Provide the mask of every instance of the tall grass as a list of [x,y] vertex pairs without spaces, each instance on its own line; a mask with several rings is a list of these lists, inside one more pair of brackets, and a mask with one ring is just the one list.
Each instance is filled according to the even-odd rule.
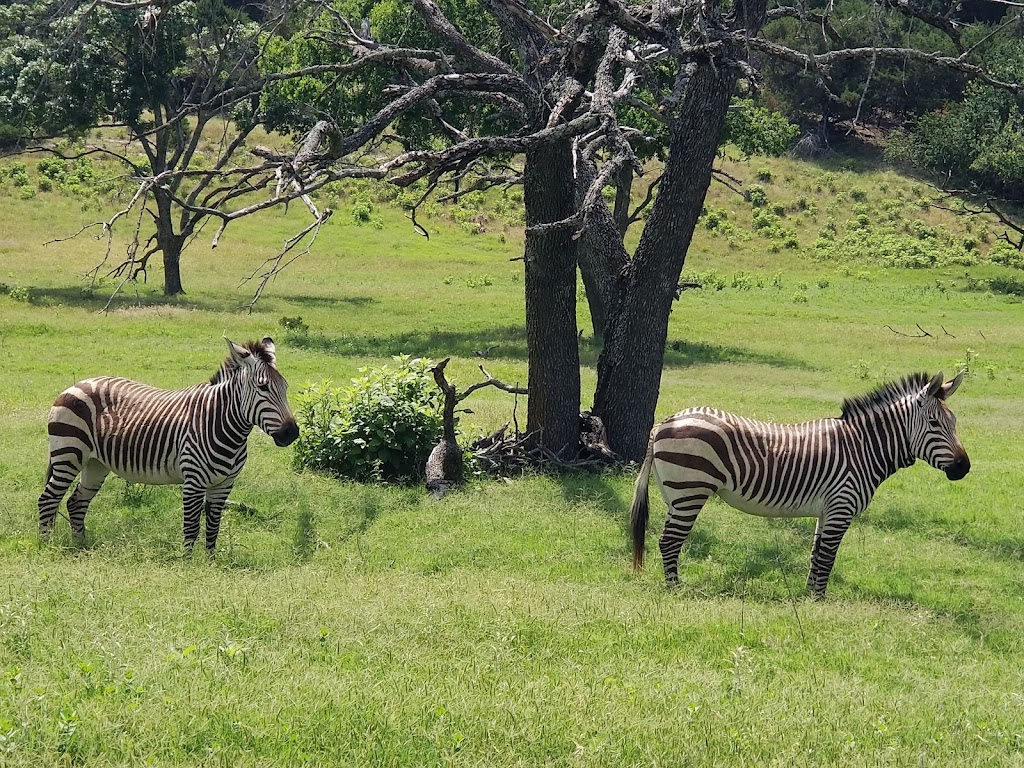
[[[907,372],[971,365],[971,375],[951,402],[974,469],[957,485],[920,463],[889,480],[845,538],[825,603],[811,603],[803,593],[812,529],[810,521],[765,521],[710,503],[683,554],[680,590],[665,591],[656,555],[642,574],[630,574],[624,520],[632,490],[630,473],[477,482],[434,503],[418,488],[361,486],[292,471],[288,452],[258,433],[224,521],[217,559],[182,558],[180,491],[128,485],[112,477],[89,510],[87,548],[74,549],[63,518],[50,547],[35,541],[35,505],[46,464],[46,411],[59,390],[86,375],[118,374],[173,388],[207,379],[225,354],[221,333],[237,340],[274,335],[281,369],[294,388],[329,377],[338,382],[399,352],[454,359],[447,372],[461,385],[477,379],[480,349],[493,376],[525,383],[525,345],[519,231],[496,217],[478,233],[437,211],[423,240],[396,209],[376,203],[380,227],[337,214],[310,255],[281,276],[252,314],[241,311],[252,285],[238,283],[303,222],[300,211],[274,212],[230,231],[215,253],[197,241],[183,264],[186,296],[169,301],[159,295],[159,271],[101,315],[113,283],[83,294],[80,276],[98,261],[102,244],[85,237],[43,247],[99,215],[52,191],[23,201],[8,184],[0,190],[0,324],[0,478],[0,765],[68,765],[1019,765],[1024,737],[1020,671],[1024,662],[1024,538],[1018,525],[1024,324],[1020,301],[993,292],[967,290],[968,280],[1013,274],[1007,267],[982,263],[902,271],[871,260],[814,261],[812,245],[829,215],[841,233],[854,205],[906,199],[901,215],[958,237],[971,235],[961,220],[915,205],[917,183],[883,171],[828,170],[788,160],[729,163],[730,173],[762,184],[771,200],[807,198],[819,220],[796,209],[783,217],[801,246],[772,252],[753,226],[751,206],[720,188],[708,200],[736,223],[734,243],[703,227],[686,267],[726,283],[685,292],[673,313],[658,415],[705,402],[767,420],[792,421],[838,414],[840,399]],[[506,394],[481,390],[468,401],[467,429],[492,429],[512,416]],[[599,344],[582,339],[584,392],[592,391]],[[862,189],[832,211],[836,190]],[[664,512],[656,499],[651,540]]]

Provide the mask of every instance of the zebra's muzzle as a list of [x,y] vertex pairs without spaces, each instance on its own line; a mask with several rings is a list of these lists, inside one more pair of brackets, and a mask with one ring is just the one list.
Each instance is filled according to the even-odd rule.
[[970,472],[970,461],[968,457],[964,456],[955,460],[948,466],[944,470],[949,480],[956,481],[965,477]]
[[293,443],[299,437],[299,429],[296,422],[292,421],[287,423],[279,430],[271,435],[275,443],[279,447],[285,447]]

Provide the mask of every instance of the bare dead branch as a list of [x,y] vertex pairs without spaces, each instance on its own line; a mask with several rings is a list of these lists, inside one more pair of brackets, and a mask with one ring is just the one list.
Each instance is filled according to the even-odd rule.
[[477,390],[487,386],[493,386],[501,390],[514,394],[528,395],[528,389],[514,385],[509,385],[490,375],[481,363],[478,367],[485,377],[485,381],[475,383],[466,388],[461,395],[457,397],[457,402],[464,400],[468,395]]
[[[246,306],[250,313],[261,297],[267,285],[285,268],[301,256],[309,254],[323,224],[329,219],[333,212],[329,207],[321,213],[320,217],[301,231],[286,240],[282,248],[276,255],[265,260],[263,264],[242,280],[241,285],[258,277],[259,281],[252,298]],[[311,234],[310,239],[302,250],[285,259],[292,251],[306,236]]]
[[914,334],[909,334],[898,331],[889,325],[885,325],[882,327],[889,329],[894,335],[911,338],[925,338],[923,337],[935,338],[932,334],[923,329],[919,324],[915,324],[920,333]]

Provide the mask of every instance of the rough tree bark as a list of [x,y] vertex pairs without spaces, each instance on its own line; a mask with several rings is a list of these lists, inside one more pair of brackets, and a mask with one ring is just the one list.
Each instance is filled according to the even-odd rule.
[[626,459],[642,461],[658,398],[669,316],[678,281],[711,178],[713,162],[737,77],[733,68],[702,61],[689,78],[682,100],[685,106],[671,123],[669,152],[660,188],[634,257],[620,274],[617,295],[609,312],[605,343],[599,360],[594,412],[603,419],[612,448]]
[[[576,244],[570,228],[562,227],[540,232],[527,232],[525,247],[525,287],[527,344],[529,350],[528,387],[530,394],[527,431],[536,432],[539,440],[557,454],[577,446],[580,387],[575,294]],[[561,221],[574,213],[574,186],[571,142],[563,141],[528,151],[524,167],[524,195],[527,227]]]
[[[593,335],[597,338],[603,338],[608,315],[608,307],[614,300],[614,294],[617,289],[616,277],[628,262],[628,255],[624,247],[618,223],[602,198],[593,209],[588,219],[586,227],[578,240],[577,258],[591,316]],[[580,156],[577,161],[576,206],[582,207],[585,195],[597,176],[597,170],[593,163]],[[632,169],[626,168],[627,172],[632,176]]]
[[153,192],[154,199],[157,209],[155,218],[156,238],[161,253],[164,273],[164,295],[173,296],[185,293],[181,281],[180,262],[183,238],[175,233],[172,217],[172,199],[168,192],[157,187]]

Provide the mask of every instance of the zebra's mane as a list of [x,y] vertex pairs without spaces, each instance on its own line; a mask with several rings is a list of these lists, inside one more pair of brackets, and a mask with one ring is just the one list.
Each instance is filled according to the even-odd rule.
[[[233,373],[240,369],[240,364],[236,362],[230,354],[229,354],[221,365],[217,372],[211,377],[210,382],[211,385],[217,384],[227,380]],[[240,345],[248,350],[272,369],[275,369],[275,363],[274,359],[264,347],[262,342],[258,341],[248,341]]]
[[908,375],[897,381],[881,384],[874,390],[868,393],[844,399],[842,406],[842,418],[846,419],[858,414],[862,414],[883,408],[923,389],[929,382],[931,378],[929,374],[921,372]]

